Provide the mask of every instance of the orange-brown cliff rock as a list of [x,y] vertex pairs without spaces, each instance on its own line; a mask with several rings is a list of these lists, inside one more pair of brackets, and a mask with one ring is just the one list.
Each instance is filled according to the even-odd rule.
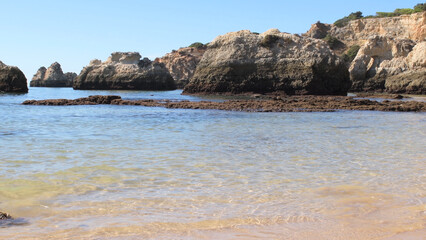
[[199,63],[206,50],[206,47],[195,48],[197,47],[186,47],[184,48],[180,48],[179,50],[175,50],[167,54],[161,58],[157,59],[160,63],[164,63],[166,67],[169,71],[175,81],[178,88],[182,88],[188,83],[190,78],[193,76],[198,63]]

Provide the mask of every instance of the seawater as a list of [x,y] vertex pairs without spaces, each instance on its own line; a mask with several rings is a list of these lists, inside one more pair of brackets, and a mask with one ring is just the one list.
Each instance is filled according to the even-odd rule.
[[423,238],[426,230],[426,114],[359,111],[340,111],[328,113],[253,113],[210,110],[191,110],[109,105],[81,106],[26,106],[20,104],[26,99],[75,98],[98,94],[115,94],[127,99],[166,99],[200,101],[206,98],[181,95],[179,91],[156,92],[138,91],[76,91],[65,88],[31,88],[28,94],[0,94],[0,210],[12,214],[16,220],[0,222],[0,239],[392,239]]

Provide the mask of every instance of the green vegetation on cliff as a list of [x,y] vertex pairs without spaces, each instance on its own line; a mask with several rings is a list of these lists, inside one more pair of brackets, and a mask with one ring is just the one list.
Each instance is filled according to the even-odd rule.
[[334,24],[335,25],[338,27],[342,27],[348,24],[349,21],[358,19],[363,18],[362,13],[363,12],[358,11],[357,12],[349,14],[349,15],[341,19],[337,20]]
[[276,42],[280,39],[282,39],[278,36],[274,35],[267,35],[261,40],[260,44],[261,46],[267,48],[271,48],[275,42]]
[[334,50],[335,49],[337,49],[343,47],[344,45],[340,40],[333,36],[329,34],[326,34],[328,35],[324,38],[322,39],[328,44],[330,48]]
[[334,22],[334,25],[338,27],[343,27],[347,25],[349,21],[358,19],[367,18],[375,18],[390,17],[394,17],[406,14],[411,14],[419,12],[426,11],[426,3],[419,3],[413,7],[413,9],[410,8],[396,9],[392,12],[376,12],[376,15],[362,16],[362,12],[358,11],[350,14],[349,15]]
[[347,53],[343,54],[343,57],[346,62],[352,62],[352,61],[356,56],[360,48],[360,46],[358,45],[353,45],[345,52]]
[[195,42],[190,45],[189,46],[189,47],[193,47],[198,49],[199,48],[206,48],[207,46],[207,44],[204,44],[200,42]]

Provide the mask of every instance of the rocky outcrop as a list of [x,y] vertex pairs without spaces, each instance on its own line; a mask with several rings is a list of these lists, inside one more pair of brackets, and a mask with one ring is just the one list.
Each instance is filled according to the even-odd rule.
[[348,46],[355,45],[362,45],[371,37],[375,35],[391,38],[408,39],[415,41],[422,41],[426,40],[426,12],[421,12],[408,15],[403,15],[395,17],[373,18],[363,18],[350,21],[346,26],[338,27],[334,25],[319,23],[313,24],[308,32],[304,35],[320,39],[325,37],[324,35],[330,34],[332,36],[343,42]]
[[415,41],[422,41],[426,40],[426,12],[421,12],[408,15],[403,15],[396,17],[374,18],[364,18],[351,21],[345,26],[340,28],[335,26],[330,29],[330,34],[350,45],[357,43],[362,44],[364,40],[368,40],[373,34],[390,38],[409,39]]
[[272,29],[262,34],[253,33],[247,30],[229,33],[218,37],[210,43],[207,50],[198,65],[194,75],[184,89],[184,93],[204,93],[227,92],[237,93],[248,92],[266,92],[283,91],[288,94],[345,95],[350,86],[348,70],[343,61],[332,52],[326,43],[320,40],[280,32],[276,29]]
[[318,39],[322,39],[326,37],[330,30],[332,26],[333,25],[329,24],[322,23],[318,21],[317,23],[311,25],[311,27],[306,34],[304,34],[305,36]]
[[163,63],[153,62],[146,58],[141,60],[141,55],[136,52],[115,52],[104,62],[96,59],[91,61],[89,65],[83,68],[81,72],[76,78],[73,83],[73,89],[85,89],[89,90],[93,89],[111,89],[134,90],[171,90],[176,88],[174,80]]
[[62,70],[61,66],[59,63],[55,62],[48,68],[42,67],[39,68],[36,74],[35,74],[30,82],[30,86],[33,87],[72,87],[72,83],[74,79],[75,79],[77,75],[76,73],[68,72],[64,74]]
[[28,92],[27,80],[25,76],[21,70],[17,67],[13,66],[9,66],[0,61],[0,92],[21,92],[25,93]]
[[175,81],[178,88],[183,88],[189,81],[189,80],[194,74],[197,65],[206,51],[206,47],[188,47],[184,48],[180,48],[179,50],[175,50],[158,59],[159,62],[164,63],[166,67],[169,71]]
[[353,83],[352,88],[355,91],[384,91],[392,93],[405,93],[426,94],[426,40],[418,43],[408,39],[395,39],[387,37],[382,37],[376,36],[369,39],[361,48],[352,63],[349,69],[351,79]]
[[350,91],[383,91],[391,93],[408,93],[425,94],[426,90],[426,71],[425,67],[426,51],[425,47],[426,35],[426,12],[421,12],[408,15],[403,15],[396,17],[374,18],[365,18],[349,21],[347,25],[342,27],[326,24],[319,23],[313,24],[311,29],[304,35],[315,38],[322,38],[326,35],[332,36],[345,44],[347,48],[356,45],[362,46],[353,60],[349,65],[350,77],[353,84]]

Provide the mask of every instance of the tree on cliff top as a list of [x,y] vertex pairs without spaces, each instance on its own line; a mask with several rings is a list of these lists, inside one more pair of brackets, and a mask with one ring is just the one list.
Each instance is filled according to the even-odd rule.
[[413,10],[414,8],[414,12],[419,12],[426,11],[426,3],[420,3],[415,6],[414,6]]

